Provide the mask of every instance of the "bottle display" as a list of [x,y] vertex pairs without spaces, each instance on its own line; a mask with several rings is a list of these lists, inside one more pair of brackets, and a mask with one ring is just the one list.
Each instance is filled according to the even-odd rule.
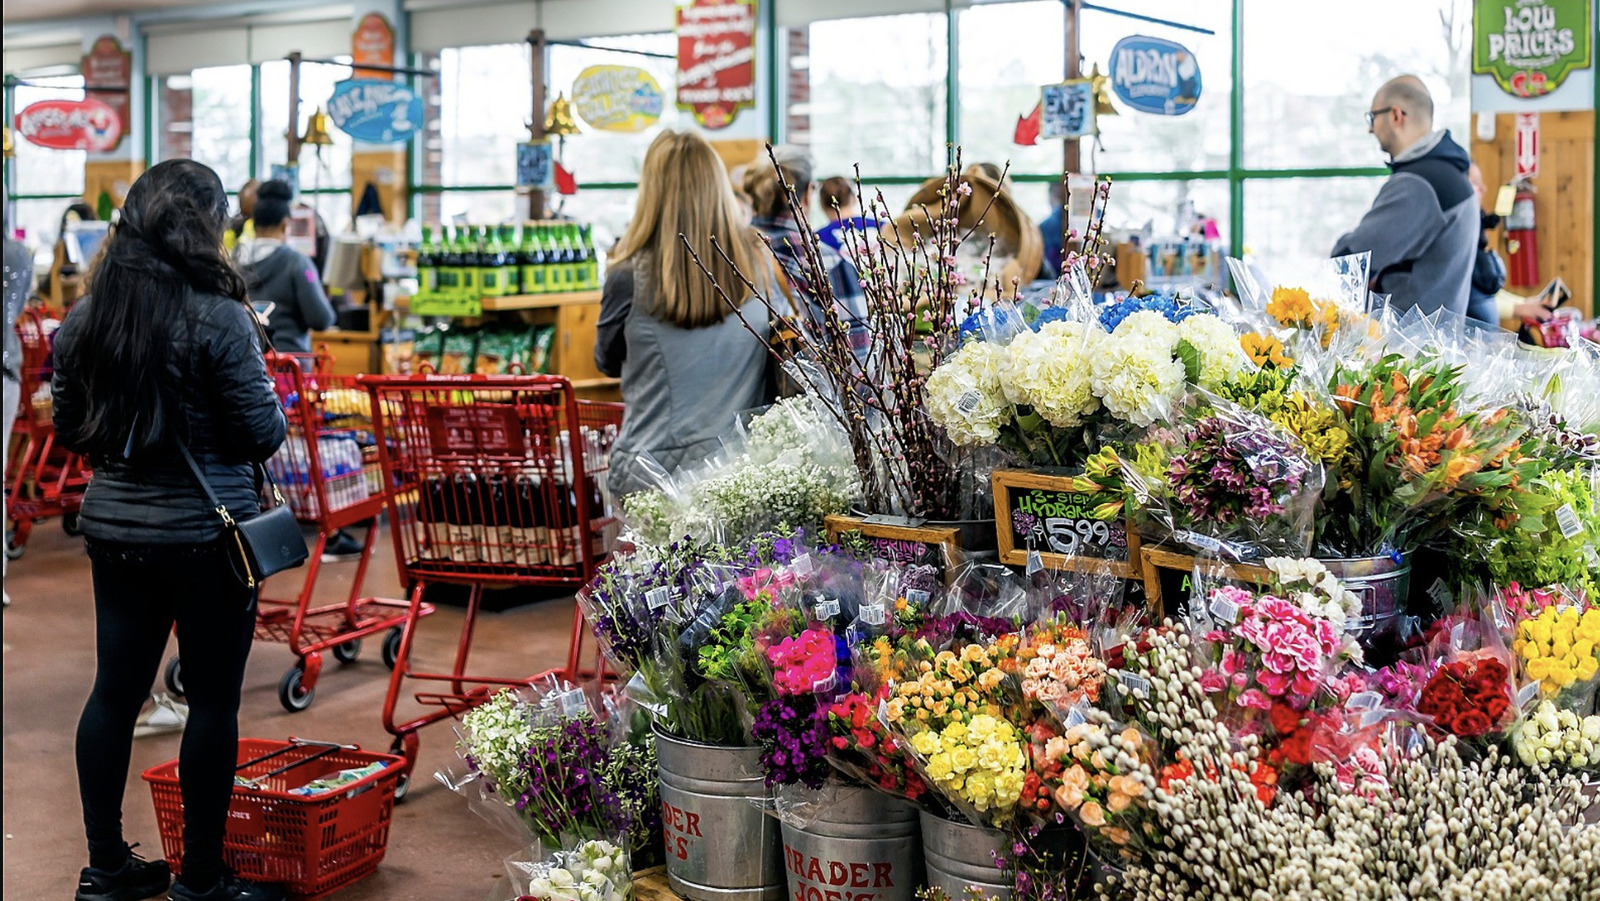
[[416,264],[420,295],[442,294],[487,297],[509,297],[599,290],[600,286],[598,256],[595,250],[592,225],[567,221],[527,221],[519,224],[503,223],[497,225],[433,224],[423,226]]

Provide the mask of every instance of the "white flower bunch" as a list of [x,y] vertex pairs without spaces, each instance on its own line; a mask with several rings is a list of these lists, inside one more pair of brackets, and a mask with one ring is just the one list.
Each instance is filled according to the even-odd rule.
[[982,446],[994,444],[998,440],[1000,428],[1012,414],[1003,389],[1002,372],[1006,363],[1006,348],[983,341],[969,341],[930,374],[925,385],[928,412],[935,422],[942,426],[955,444],[963,446]]
[[1579,716],[1572,710],[1558,708],[1548,699],[1541,702],[1531,715],[1517,727],[1512,736],[1512,746],[1519,760],[1528,767],[1564,766],[1579,770],[1600,769],[1600,715]]
[[1092,374],[1095,392],[1113,415],[1141,427],[1166,419],[1185,386],[1186,368],[1175,354],[1180,335],[1179,328],[1159,312],[1144,310],[1129,315],[1107,339],[1098,342],[1094,356]]
[[686,521],[705,523],[720,531],[726,541],[737,541],[782,524],[814,530],[828,514],[843,512],[856,494],[853,470],[827,470],[811,462],[792,462],[781,460],[762,465],[738,466],[699,483],[691,488],[690,510],[686,515]]
[[658,489],[648,489],[625,496],[622,500],[623,516],[627,524],[645,544],[664,545],[673,540],[672,527],[673,505],[666,493]]
[[1211,313],[1190,315],[1178,324],[1179,339],[1187,342],[1198,352],[1200,360],[1199,385],[1208,389],[1213,389],[1242,370],[1247,362],[1238,336],[1231,325]]
[[532,742],[532,732],[526,705],[513,691],[507,689],[499,692],[488,702],[462,716],[463,734],[458,743],[458,749],[471,759],[473,764],[493,781],[494,785],[503,795],[513,797],[524,788],[518,782],[519,763]]
[[1105,333],[1096,326],[1078,322],[1056,321],[1044,324],[1037,332],[1025,331],[1018,335],[1006,349],[1005,364],[1001,373],[1004,395],[1010,403],[1029,405],[1050,424],[1059,428],[1074,428],[1100,408],[1100,400],[1095,396],[1091,378],[1095,348]]
[[1329,621],[1342,630],[1347,620],[1359,617],[1362,612],[1362,599],[1348,588],[1318,560],[1310,558],[1268,557],[1263,563],[1275,577],[1275,588],[1286,598],[1310,614]]
[[[1197,898],[1231,901],[1427,898],[1454,901],[1508,901],[1537,898],[1600,900],[1600,827],[1583,824],[1584,800],[1576,777],[1555,778],[1542,771],[1509,766],[1496,749],[1469,764],[1461,759],[1453,739],[1437,745],[1425,737],[1415,753],[1391,745],[1379,751],[1390,790],[1377,792],[1342,787],[1329,764],[1318,764],[1309,793],[1281,792],[1265,804],[1249,777],[1258,767],[1254,737],[1238,738],[1218,722],[1191,663],[1188,634],[1180,628],[1150,635],[1151,651],[1129,658],[1129,669],[1141,677],[1132,693],[1135,711],[1193,767],[1193,774],[1152,790],[1152,818],[1144,827],[1151,840],[1140,846],[1121,872],[1095,885],[1102,901],[1174,901]],[[1146,763],[1131,775],[1147,786],[1156,783]]]
[[530,878],[524,894],[546,901],[627,901],[631,896],[631,873],[627,851],[610,841],[594,840],[583,843],[573,850],[558,852],[550,860],[534,865],[529,872]]

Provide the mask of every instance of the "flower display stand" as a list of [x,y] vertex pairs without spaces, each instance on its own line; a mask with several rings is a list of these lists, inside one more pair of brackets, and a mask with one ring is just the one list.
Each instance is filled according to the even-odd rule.
[[942,580],[947,582],[954,578],[964,559],[963,530],[956,524],[930,523],[896,517],[830,515],[824,519],[828,542],[837,544],[841,537],[855,533],[859,535],[870,557],[901,565],[928,565],[936,567]]
[[1125,504],[1121,489],[1103,488],[1085,476],[1014,470],[997,470],[992,474],[999,555],[1004,564],[1028,566],[1030,554],[1037,554],[1038,563],[1047,569],[1112,575],[1134,581],[1144,580],[1141,537],[1125,517]]
[[[1156,622],[1166,617],[1181,621],[1186,613],[1196,560],[1194,555],[1163,545],[1141,546],[1140,555],[1147,602]],[[1218,564],[1219,572],[1227,578],[1237,581],[1264,584],[1271,574],[1265,567],[1246,564]]]

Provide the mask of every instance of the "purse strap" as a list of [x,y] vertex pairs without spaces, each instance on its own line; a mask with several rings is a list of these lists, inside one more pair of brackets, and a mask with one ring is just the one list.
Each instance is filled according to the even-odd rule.
[[[184,442],[178,439],[177,445],[186,463],[199,484],[207,500],[218,514],[226,527],[232,528],[237,524],[225,506],[221,502]],[[285,502],[276,484],[267,468],[258,463],[252,463],[253,469],[260,473],[271,490],[277,505],[282,506]]]

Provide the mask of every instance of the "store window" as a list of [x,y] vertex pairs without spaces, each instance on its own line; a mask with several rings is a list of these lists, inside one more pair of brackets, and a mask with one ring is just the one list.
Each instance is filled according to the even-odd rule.
[[[261,64],[260,115],[260,137],[263,159],[261,173],[268,173],[271,165],[286,163],[288,122],[290,63],[284,59]],[[354,141],[343,132],[330,126],[333,144],[321,147],[307,146],[302,148],[299,163],[299,187],[302,192],[333,190],[343,193],[351,188],[351,159]],[[297,133],[303,135],[310,118],[319,107],[325,109],[337,83],[351,77],[351,70],[342,66],[302,63],[300,73]],[[347,55],[338,60],[349,60]]]
[[[1312,20],[1300,6],[1271,0],[1244,0],[1244,156],[1246,168],[1365,167],[1380,165],[1385,158],[1363,119],[1377,88],[1388,79],[1407,72],[1421,77],[1435,99],[1435,127],[1450,127],[1458,143],[1467,145],[1470,110],[1471,4],[1468,0],[1426,0],[1398,3],[1388,0],[1353,0],[1320,10]],[[1314,20],[1315,39],[1307,30]]]
[[850,174],[858,163],[864,180],[870,184],[875,177],[929,175],[942,171],[945,163],[948,51],[948,31],[946,17],[942,13],[884,16],[813,22],[804,30],[807,52],[803,55],[783,53],[791,68],[785,111],[793,134],[797,118],[803,122],[819,175]]
[[226,188],[232,193],[251,177],[251,155],[254,146],[251,133],[252,67],[248,65],[198,68],[187,74],[165,76],[158,79],[157,116],[159,135],[157,150],[160,159],[189,158],[205,164],[215,170]]
[[1012,173],[1059,176],[1063,164],[1062,141],[1040,141],[1034,146],[1021,146],[1014,142],[1017,121],[1039,104],[1040,86],[1061,81],[1064,70],[1063,5],[1056,0],[976,6],[959,12],[959,141],[967,161],[1010,162]]
[[446,187],[489,185],[511,186],[515,180],[515,145],[530,137],[525,124],[531,109],[531,78],[528,46],[520,43],[441,50],[437,58],[438,132],[429,131],[429,152],[436,167],[436,184]]
[[1278,282],[1304,283],[1319,276],[1338,238],[1355,227],[1383,183],[1380,177],[1253,179],[1246,182],[1244,198],[1244,240],[1247,251],[1263,263],[1269,277]]
[[[69,203],[78,200],[84,189],[85,152],[47,149],[15,137],[15,158],[6,161],[8,191],[14,199],[12,213],[7,222],[7,229],[23,230],[30,245],[48,248],[56,240],[61,216]],[[28,84],[14,87],[14,110],[20,111],[35,102],[54,99],[79,99],[82,95],[83,80],[80,75],[54,77],[27,77]]]
[[585,43],[617,49],[604,51],[595,47],[553,46],[549,50],[550,94],[565,93],[570,99],[574,80],[589,66],[604,65],[634,67],[648,71],[667,94],[658,125],[637,133],[619,133],[596,130],[580,119],[578,123],[581,133],[566,139],[561,150],[563,163],[571,170],[579,182],[632,183],[637,181],[648,146],[663,128],[681,129],[694,126],[693,119],[676,109],[671,97],[676,75],[676,60],[620,51],[630,50],[669,56],[676,53],[677,43],[671,32],[595,39]]

